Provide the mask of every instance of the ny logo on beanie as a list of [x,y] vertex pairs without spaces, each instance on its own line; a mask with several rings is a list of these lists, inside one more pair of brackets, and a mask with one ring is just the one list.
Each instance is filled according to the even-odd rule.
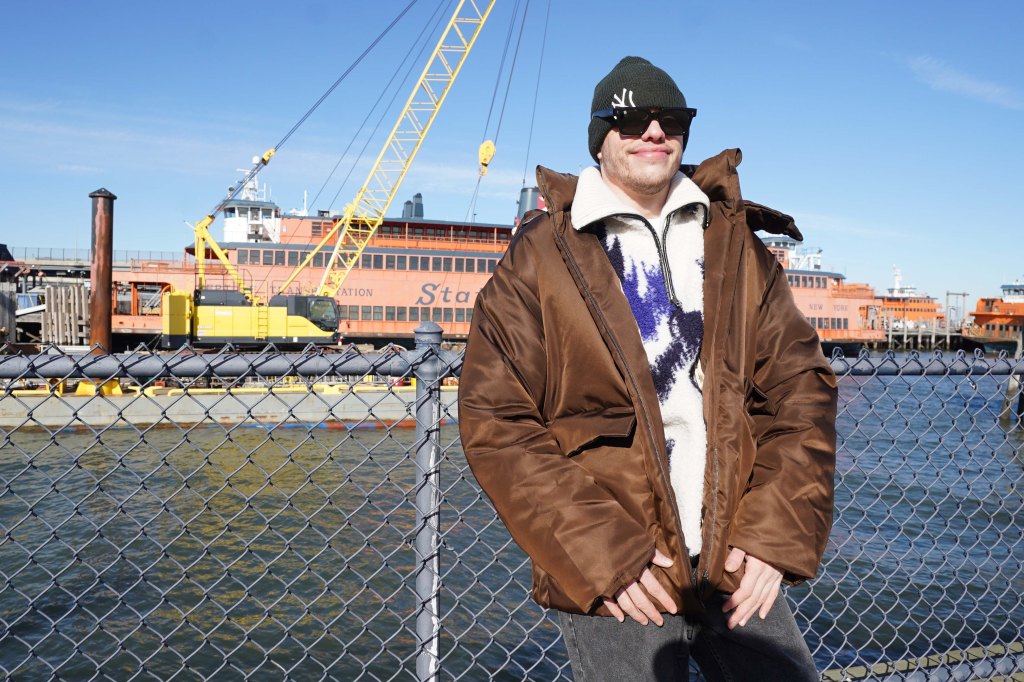
[[[633,95],[633,91],[623,87],[621,94],[616,94],[612,99],[612,107],[622,108],[627,107],[635,107]],[[628,94],[628,104],[627,101],[627,92]]]

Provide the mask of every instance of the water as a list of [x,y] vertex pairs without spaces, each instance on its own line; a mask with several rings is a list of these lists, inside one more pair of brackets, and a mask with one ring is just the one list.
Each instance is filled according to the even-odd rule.
[[[411,429],[275,429],[210,425],[189,429],[175,428],[13,432],[0,445],[0,525],[7,538],[0,542],[0,667],[27,679],[103,676],[122,680],[143,669],[161,680],[184,668],[197,678],[277,680],[289,674],[296,679],[407,679],[414,675],[414,562],[415,432]],[[1024,545],[1021,538],[1024,438],[998,425],[1002,386],[995,378],[847,378],[842,379],[836,523],[820,578],[789,590],[820,669],[865,664],[1021,639]],[[442,463],[442,664],[445,677],[546,680],[570,677],[556,626],[529,598],[530,569],[466,469],[454,426],[439,434],[446,453]]]

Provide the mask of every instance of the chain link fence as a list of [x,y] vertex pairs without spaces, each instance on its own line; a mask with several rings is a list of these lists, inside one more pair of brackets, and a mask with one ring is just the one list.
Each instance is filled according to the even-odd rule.
[[[529,600],[530,564],[509,537],[466,466],[458,439],[455,402],[461,355],[441,349],[440,330],[428,323],[418,330],[416,350],[235,354],[14,355],[0,356],[0,669],[9,678],[33,680],[320,680],[570,680],[571,674],[554,619]],[[1001,357],[908,355],[832,359],[841,381],[836,523],[819,579],[787,591],[825,680],[959,680],[1024,678],[1024,541],[1021,536],[1024,474],[1024,430],[1021,423],[1023,362]]]

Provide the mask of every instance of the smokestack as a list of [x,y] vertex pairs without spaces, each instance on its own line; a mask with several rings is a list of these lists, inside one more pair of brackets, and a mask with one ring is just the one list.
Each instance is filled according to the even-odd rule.
[[102,354],[112,352],[112,304],[113,202],[118,198],[104,187],[88,195],[92,200],[91,270],[90,317],[90,345],[93,349],[93,353]]

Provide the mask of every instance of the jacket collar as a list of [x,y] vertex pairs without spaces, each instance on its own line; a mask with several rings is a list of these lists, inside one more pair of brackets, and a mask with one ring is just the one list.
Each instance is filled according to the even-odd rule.
[[[613,215],[626,214],[634,214],[635,210],[610,188],[604,180],[598,167],[592,165],[581,172],[571,208],[571,222],[578,230]],[[670,182],[669,192],[664,206],[659,217],[659,224],[663,224],[668,216],[684,206],[695,204],[701,204],[707,209],[709,202],[708,198],[693,181],[681,172],[677,172]]]

